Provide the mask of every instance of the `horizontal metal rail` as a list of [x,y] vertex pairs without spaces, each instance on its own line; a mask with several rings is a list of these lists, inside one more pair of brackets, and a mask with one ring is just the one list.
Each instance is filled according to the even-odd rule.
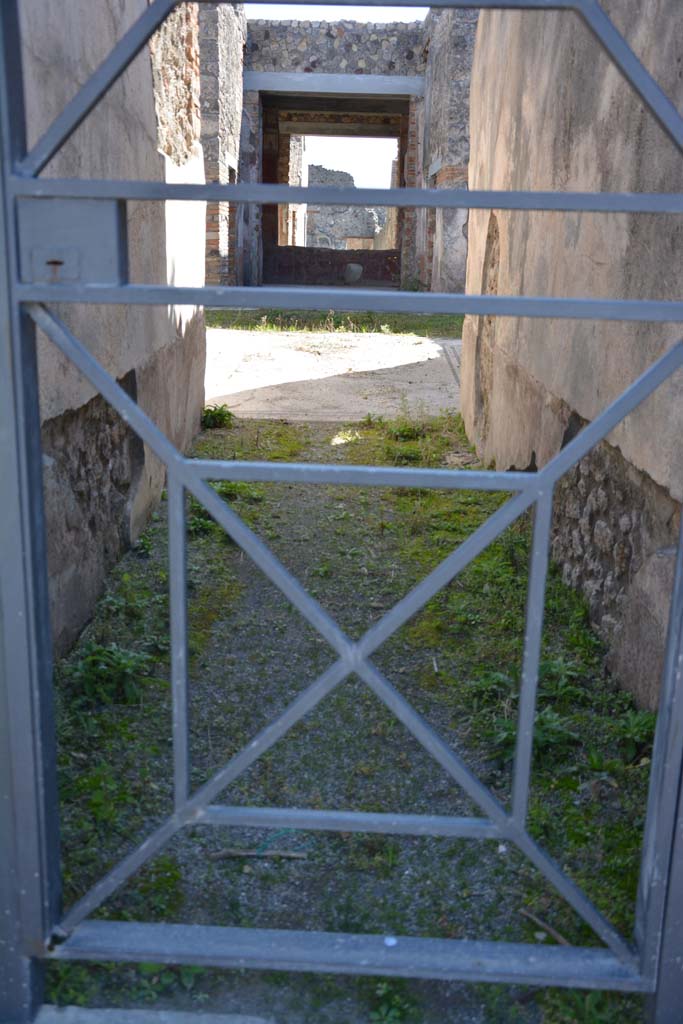
[[414,938],[405,936],[316,932],[93,920],[82,923],[65,942],[54,946],[47,955],[52,959],[67,960],[181,963],[204,967],[272,969],[476,981],[600,989],[606,988],[628,992],[642,992],[652,990],[637,972],[604,949],[502,942]]
[[303,74],[299,72],[258,72],[245,70],[243,76],[243,90],[292,95],[369,96],[420,97],[424,95],[425,81],[422,75],[396,75],[311,72]]
[[456,208],[533,211],[683,214],[683,193],[602,193],[492,190],[397,188],[341,188],[326,186],[296,186],[254,183],[220,184],[177,184],[149,181],[121,180],[37,179],[15,176],[10,179],[10,190],[15,197],[113,199],[144,201],[219,201],[238,203],[272,204],[276,203],[415,208]]
[[490,471],[412,469],[407,477],[405,469],[390,467],[312,464],[224,461],[188,459],[186,463],[187,472],[196,474],[199,479],[221,481],[277,482],[375,487],[416,488],[513,492],[525,490],[529,487],[536,489],[537,474],[521,472],[494,473]]
[[[439,8],[462,8],[528,10],[567,10],[576,12],[623,74],[628,84],[641,98],[679,149],[683,149],[683,119],[669,99],[644,67],[596,0],[459,0],[436,0],[431,6]],[[39,174],[132,61],[179,0],[153,0],[152,4],[139,18],[18,166],[18,172],[28,177]],[[374,6],[390,6],[392,0],[375,0]],[[398,0],[398,6],[413,6],[412,0]],[[349,5],[353,0],[342,0],[342,5]],[[328,5],[335,0],[322,0]]]
[[315,600],[203,480],[188,472],[188,462],[60,321],[45,308],[29,307],[32,317],[137,432],[168,465],[171,476],[189,490],[340,655],[338,659],[276,718],[209,780],[194,793],[137,848],[112,869],[67,914],[62,923],[64,936],[74,929],[186,824],[199,821],[218,795],[288,731],[297,722],[352,673],[356,672],[494,824],[508,836],[622,961],[631,966],[634,956],[627,944],[579,888],[526,832],[517,815],[514,819],[451,748],[368,659],[379,646],[454,577],[508,525],[538,499],[544,500],[552,484],[683,363],[683,343],[678,343],[639,378],[536,475],[534,482],[508,501],[396,605],[378,620],[357,643],[353,643]]
[[441,815],[312,810],[297,808],[276,808],[211,805],[198,815],[196,823],[243,828],[261,828],[290,829],[306,831],[331,831],[459,838],[482,839],[499,839],[508,837],[506,830],[485,819]]
[[683,301],[593,299],[402,292],[390,290],[350,288],[261,286],[245,287],[208,286],[203,288],[159,285],[99,285],[77,284],[51,285],[36,283],[17,285],[16,291],[19,301],[30,303],[74,303],[112,305],[184,305],[220,308],[281,308],[286,309],[467,314],[516,317],[645,322],[683,322]]

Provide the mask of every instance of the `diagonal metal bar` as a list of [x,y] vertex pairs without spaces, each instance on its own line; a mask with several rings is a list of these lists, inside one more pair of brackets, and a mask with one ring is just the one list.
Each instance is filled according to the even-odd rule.
[[553,859],[523,830],[516,834],[511,832],[511,839],[565,900],[583,919],[607,946],[625,963],[637,970],[637,962],[633,951],[621,936],[581,890],[565,873]]
[[683,119],[671,101],[654,79],[643,66],[605,11],[598,0],[581,0],[577,11],[595,36],[609,57],[622,73],[627,81],[653,114],[679,150],[683,151]]
[[358,643],[359,652],[364,656],[369,655],[411,618],[433,597],[450,582],[537,499],[537,490],[530,487],[508,501],[491,516],[418,584],[383,616],[366,632]]
[[184,806],[166,819],[142,844],[124,858],[69,910],[61,922],[56,934],[58,939],[68,934],[104,902],[169,841],[178,830],[188,824],[201,821],[204,810],[219,793],[268,750],[290,729],[326,696],[350,673],[351,669],[340,659],[327,669],[322,675],[291,703],[277,719],[270,723],[217,773],[188,799]]
[[463,789],[492,822],[508,836],[556,888],[563,897],[615,954],[632,965],[634,961],[633,953],[620,935],[578,887],[508,814],[503,806],[470,770],[463,761],[383,675],[374,665],[365,662],[356,669],[357,673],[431,755]]
[[189,727],[187,597],[186,574],[185,492],[183,486],[171,471],[168,481],[168,518],[171,666],[171,683],[173,706],[172,722],[174,761],[174,789],[176,810],[180,810],[189,796],[190,770]]
[[553,486],[574,465],[613,430],[628,414],[634,410],[647,398],[669,377],[683,365],[683,340],[679,340],[665,353],[648,368],[592,421],[543,468],[538,475],[538,488],[542,490]]
[[[157,829],[150,838],[116,867],[74,907],[62,924],[67,929],[82,920],[173,835],[181,825],[199,817],[207,804],[294,724],[304,714],[354,669],[385,700],[439,762],[443,764],[495,823],[501,821],[509,828],[511,822],[501,805],[377,670],[363,658],[369,652],[361,648],[361,643],[373,650],[381,641],[376,634],[369,645],[365,636],[359,645],[352,645],[333,622],[341,641],[343,656],[272,724],[187,801],[181,814],[175,814]],[[560,464],[559,475],[575,462],[683,362],[683,343],[679,343],[644,374],[537,476],[538,487],[552,482]],[[185,461],[152,423],[57,319],[40,307],[30,307],[31,314],[71,359],[76,354],[75,362],[108,399],[111,394],[115,406],[124,398],[127,402],[119,411],[137,430],[141,425],[153,442],[165,441],[174,472],[182,471]],[[623,941],[584,896],[522,829],[512,838],[563,894],[598,934],[621,956],[632,956]],[[190,480],[191,489],[204,501],[203,489],[207,489],[210,500],[221,505],[216,518],[220,521],[228,510],[211,488]],[[535,490],[531,494],[523,492],[510,501],[492,517],[518,504],[528,507],[538,495]],[[404,605],[403,612],[412,615],[416,609],[414,592],[410,610]],[[268,562],[277,560],[264,548],[269,557]]]
[[35,177],[41,171],[70,137],[93,108],[130,64],[159,26],[175,6],[178,0],[154,0],[128,31],[17,167],[18,174]]
[[287,598],[343,658],[351,657],[352,645],[334,621],[322,607],[285,568],[268,548],[222,500],[211,487],[189,470],[186,461],[166,437],[145,413],[125,392],[69,330],[54,314],[40,306],[30,304],[28,311],[38,325],[113,407],[150,447],[176,477],[201,503]]
[[446,188],[340,188],[328,186],[296,186],[243,182],[232,184],[215,183],[191,184],[128,180],[28,179],[15,176],[10,178],[11,191],[15,197],[120,199],[144,201],[220,201],[236,203],[285,204],[313,203],[323,205],[368,206],[395,206],[405,208],[446,208],[573,212],[683,213],[683,193],[608,193],[478,190]]
[[391,290],[312,286],[220,286],[192,287],[133,284],[121,285],[20,283],[16,285],[18,300],[29,303],[76,303],[110,305],[190,305],[220,308],[271,308],[321,310],[438,313],[632,322],[683,322],[683,301],[663,300],[634,300],[603,298],[595,299],[426,292],[418,293]]
[[512,793],[512,816],[521,828],[524,824],[527,813],[536,703],[545,601],[545,593],[552,521],[552,488],[541,496],[536,504],[527,602],[525,634]]
[[462,759],[435,731],[427,722],[371,662],[364,661],[355,669],[358,675],[403,724],[426,750],[462,788],[477,806],[502,830],[508,831],[510,820],[504,807],[468,767]]

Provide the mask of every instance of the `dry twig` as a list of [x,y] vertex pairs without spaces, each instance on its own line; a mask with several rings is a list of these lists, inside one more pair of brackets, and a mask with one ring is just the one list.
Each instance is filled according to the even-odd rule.
[[223,859],[236,858],[269,858],[292,859],[307,859],[307,853],[294,851],[271,849],[262,850],[241,848],[226,848],[221,850],[207,853],[207,858],[211,861],[218,861]]
[[519,913],[534,923],[538,928],[543,930],[557,942],[562,945],[567,946],[572,945],[563,935],[532,912],[526,908],[521,908]]

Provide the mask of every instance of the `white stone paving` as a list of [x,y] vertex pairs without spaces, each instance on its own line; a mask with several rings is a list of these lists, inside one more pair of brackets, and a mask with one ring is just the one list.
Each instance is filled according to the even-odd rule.
[[421,415],[459,409],[459,341],[428,339],[412,335],[375,333],[250,331],[211,329],[207,333],[206,404],[226,404],[237,416],[249,418],[279,418],[302,421],[350,421],[363,419],[368,413],[389,417],[404,413]]

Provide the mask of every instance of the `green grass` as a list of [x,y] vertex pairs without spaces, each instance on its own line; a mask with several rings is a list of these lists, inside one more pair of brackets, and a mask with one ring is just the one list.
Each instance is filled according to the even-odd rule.
[[207,326],[247,330],[262,330],[328,332],[411,334],[429,338],[460,338],[462,334],[463,317],[459,315],[437,314],[356,312],[352,313],[316,311],[246,309],[242,310],[211,309],[206,311]]

